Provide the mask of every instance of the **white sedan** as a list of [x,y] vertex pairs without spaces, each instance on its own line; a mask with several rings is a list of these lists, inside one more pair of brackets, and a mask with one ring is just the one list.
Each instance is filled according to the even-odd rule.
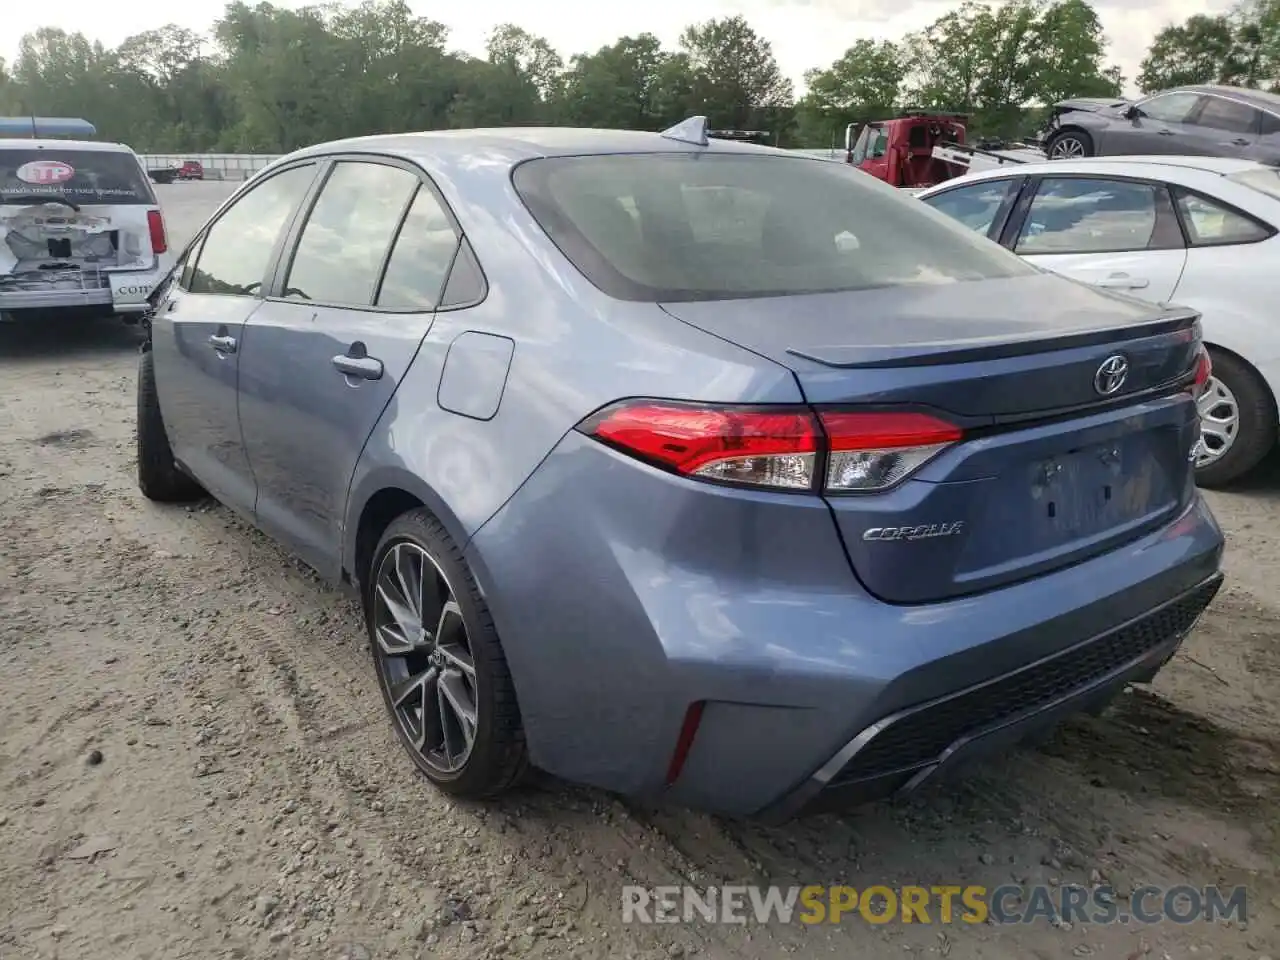
[[1202,440],[1197,452],[1197,480],[1210,487],[1237,479],[1257,465],[1276,444],[1280,419],[1276,403],[1280,382],[1280,169],[1245,160],[1174,156],[1127,156],[1043,162],[1002,167],[952,180],[918,194],[919,199],[1048,270],[1146,300],[1187,305],[1201,311],[1214,374],[1201,402]]

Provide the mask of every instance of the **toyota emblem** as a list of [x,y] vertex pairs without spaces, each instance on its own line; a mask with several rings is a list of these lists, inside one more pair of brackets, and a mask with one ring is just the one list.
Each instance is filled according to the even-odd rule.
[[1104,360],[1097,370],[1094,377],[1094,386],[1097,393],[1103,396],[1109,396],[1119,391],[1126,381],[1129,370],[1128,360],[1122,355],[1117,354],[1111,356]]

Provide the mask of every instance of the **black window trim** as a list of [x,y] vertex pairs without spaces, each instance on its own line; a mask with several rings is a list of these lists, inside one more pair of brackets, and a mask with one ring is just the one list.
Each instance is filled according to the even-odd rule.
[[[208,235],[228,213],[238,205],[244,198],[270,180],[287,172],[309,166],[314,167],[311,181],[288,221],[286,227],[277,238],[267,261],[261,283],[257,291],[245,294],[193,292],[198,296],[216,296],[264,300],[275,275],[280,257],[300,211],[306,205],[318,179],[321,165],[313,158],[307,157],[269,170],[265,175],[255,177],[234,193],[204,226],[188,245],[187,251],[195,251],[199,247],[192,265],[192,276],[198,269]],[[194,293],[184,287],[184,293]]]
[[970,189],[993,183],[1002,183],[1009,184],[1011,188],[1006,193],[993,217],[992,221],[984,235],[989,239],[999,242],[1006,224],[1030,179],[1027,174],[1008,174],[1001,176],[994,176],[977,181],[963,182],[958,178],[954,185],[932,193],[926,198],[920,198],[921,202],[927,202],[964,189]]
[[[1168,183],[1175,212],[1187,249],[1194,249],[1249,245],[1265,242],[1273,238],[1279,232],[1277,228],[1256,216],[1228,202],[1199,190],[1175,183]],[[1249,221],[1263,229],[1264,236],[1251,240],[1227,240],[1212,242],[1195,242],[1177,198],[1178,192],[1193,196]]]
[[[1009,219],[1000,237],[1000,243],[1019,256],[1100,255],[1153,252],[1172,249],[1186,249],[1190,244],[1181,220],[1177,218],[1177,206],[1173,198],[1169,183],[1147,177],[1107,173],[1086,173],[1073,171],[1060,173],[1040,173],[1028,178],[1031,182],[1025,187],[1013,215]],[[1173,217],[1183,240],[1181,247],[1152,246],[1149,239],[1148,245],[1140,248],[1084,251],[1061,250],[1023,253],[1017,252],[1016,243],[1032,204],[1044,181],[1061,179],[1082,180],[1099,180],[1137,184],[1156,188],[1156,222],[1153,227],[1152,238],[1156,236],[1163,217]],[[1160,194],[1163,194],[1165,209],[1161,209]]]
[[[479,272],[481,294],[473,301],[440,307],[439,302],[445,292],[462,243],[467,236],[453,210],[428,173],[422,167],[403,157],[387,154],[342,151],[328,154],[311,155],[306,159],[321,164],[321,171],[303,200],[285,236],[284,244],[274,262],[269,286],[264,285],[265,299],[274,302],[311,307],[362,311],[366,313],[400,315],[449,312],[477,306],[487,298],[489,291],[488,278],[472,246],[474,263]],[[387,266],[406,217],[421,189],[425,186],[441,208],[455,236],[454,252],[436,295],[437,305],[431,309],[382,307],[375,304],[362,305],[294,299],[283,296],[285,281],[297,251],[298,241],[324,186],[335,167],[342,162],[374,163],[401,169],[413,175],[419,182],[402,209],[388,246],[384,253],[375,284],[373,300],[380,294]]]

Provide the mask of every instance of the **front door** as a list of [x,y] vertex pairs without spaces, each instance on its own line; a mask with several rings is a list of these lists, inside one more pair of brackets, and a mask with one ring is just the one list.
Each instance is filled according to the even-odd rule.
[[1174,92],[1156,96],[1136,104],[1135,116],[1128,119],[1122,117],[1113,120],[1101,134],[1101,142],[1096,145],[1098,154],[1104,156],[1182,154],[1188,152],[1183,145],[1189,131],[1187,120],[1198,105],[1197,94],[1184,92]]
[[1043,177],[1029,205],[1019,222],[1017,215],[1007,228],[1006,243],[1011,239],[1014,251],[1036,265],[1090,284],[1160,303],[1172,297],[1186,262],[1185,245],[1167,188],[1163,184],[1101,177]]
[[190,251],[152,322],[152,348],[156,355],[157,390],[173,455],[219,500],[248,513],[253,508],[255,484],[242,441],[238,417],[237,384],[245,322],[262,304],[261,291],[283,234],[316,175],[315,163],[284,170],[250,189],[224,210]]
[[390,162],[344,159],[333,164],[308,216],[294,232],[293,254],[283,258],[267,302],[248,319],[240,376],[240,414],[245,447],[257,481],[256,517],[262,529],[283,542],[323,575],[334,577],[339,572],[343,516],[350,479],[367,438],[394,394],[431,324],[441,288],[459,239],[437,196],[416,170]]

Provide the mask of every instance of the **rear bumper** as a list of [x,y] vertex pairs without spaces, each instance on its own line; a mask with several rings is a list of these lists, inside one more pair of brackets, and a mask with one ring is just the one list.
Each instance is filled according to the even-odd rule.
[[847,806],[888,796],[909,794],[986,755],[1020,743],[1069,716],[1106,703],[1128,683],[1148,681],[1172,656],[1221,587],[1223,577],[1218,573],[1180,596],[1112,630],[1012,672],[935,700],[898,711],[873,723],[859,733],[800,786],[764,813],[762,819],[782,821],[802,813]]
[[169,264],[157,257],[157,266],[141,269],[104,270],[99,272],[87,272],[76,278],[40,286],[32,285],[0,284],[0,312],[23,310],[53,311],[92,308],[106,308],[115,313],[144,313],[148,308],[147,297],[168,271]]
[[[633,795],[740,816],[788,816],[812,804],[865,749],[908,758],[872,774],[903,773],[896,781],[868,785],[868,796],[892,792],[936,766],[940,771],[1057,711],[1069,711],[1162,663],[1203,607],[1166,629],[1149,618],[1184,601],[1208,603],[1218,579],[1224,537],[1199,496],[1174,522],[1100,556],[1019,584],[938,603],[894,606],[872,598],[854,578],[828,510],[819,499],[711,487],[645,467],[572,433],[468,544],[465,553],[488,601],[511,668],[533,763],[558,776]],[[932,752],[912,754],[887,738],[910,729],[908,719],[1036,670],[1082,661],[1087,666],[994,717],[973,709],[952,736],[926,743]],[[668,784],[668,772],[686,715],[694,702],[705,706],[680,776]],[[1149,643],[1134,641],[1102,659],[1114,638],[1141,621],[1152,624]]]

